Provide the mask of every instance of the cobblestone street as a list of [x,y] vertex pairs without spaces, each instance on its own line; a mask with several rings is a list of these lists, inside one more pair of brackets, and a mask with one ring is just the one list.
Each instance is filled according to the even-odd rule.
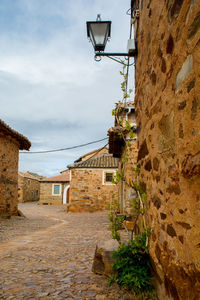
[[102,300],[131,299],[136,299],[124,291],[120,290],[116,284],[108,288],[108,279],[103,276],[96,275],[91,272],[92,263],[96,245],[98,241],[103,241],[110,238],[110,233],[108,230],[108,220],[106,212],[84,213],[66,213],[63,206],[39,206],[35,203],[28,203],[19,205],[19,209],[25,214],[26,218],[18,217],[13,217],[7,220],[0,220],[0,299],[25,299],[29,300],[34,299],[83,299],[87,300],[92,299]]

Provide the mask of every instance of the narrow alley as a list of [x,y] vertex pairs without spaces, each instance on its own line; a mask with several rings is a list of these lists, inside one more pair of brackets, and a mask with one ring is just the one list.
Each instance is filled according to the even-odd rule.
[[20,204],[19,208],[27,218],[13,217],[10,219],[4,219],[0,221],[0,257],[1,261],[0,268],[0,299],[18,300],[25,299],[29,300],[34,299],[68,299],[85,300],[94,299],[98,300],[135,299],[134,297],[124,291],[120,290],[116,284],[108,288],[108,280],[105,276],[95,275],[91,270],[95,248],[98,241],[103,241],[110,238],[110,233],[108,229],[109,222],[107,216],[107,212],[83,213],[71,213],[67,214],[62,206],[39,206],[35,203]]

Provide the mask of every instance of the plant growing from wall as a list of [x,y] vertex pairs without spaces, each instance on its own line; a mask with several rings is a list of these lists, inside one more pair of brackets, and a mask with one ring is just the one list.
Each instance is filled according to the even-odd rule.
[[[123,94],[123,101],[118,104],[115,110],[112,111],[112,115],[116,117],[117,124],[121,129],[119,134],[123,139],[125,143],[125,151],[121,160],[121,172],[117,171],[115,176],[113,178],[113,183],[117,184],[123,182],[136,191],[137,197],[132,200],[133,209],[136,215],[130,234],[124,223],[125,217],[118,215],[119,206],[118,202],[110,206],[109,220],[111,221],[110,229],[112,233],[112,237],[119,242],[119,247],[113,254],[113,268],[116,272],[109,281],[110,284],[115,281],[122,287],[129,288],[135,295],[140,295],[140,299],[152,299],[154,287],[151,283],[150,260],[148,249],[148,244],[150,233],[150,228],[147,227],[145,219],[146,201],[146,194],[143,190],[139,180],[139,176],[140,168],[135,168],[135,179],[131,184],[127,182],[125,175],[125,164],[130,160],[128,153],[129,142],[126,137],[128,132],[130,139],[135,137],[131,124],[127,120],[124,124],[120,119],[120,115],[122,111],[123,103],[125,108],[126,99],[130,97],[132,90],[127,91],[127,78],[126,67],[124,64],[123,71],[119,73],[123,76],[123,80],[121,87]],[[120,230],[122,226],[125,228],[128,235],[128,243],[122,243],[119,230]],[[135,234],[136,226],[141,228],[140,234]],[[139,227],[137,223],[141,220],[142,221]]]
[[119,231],[123,226],[129,237],[130,239],[129,233],[125,225],[124,224],[125,216],[121,216],[119,213],[120,209],[118,201],[115,199],[114,201],[114,195],[113,198],[111,202],[108,207],[108,208],[110,211],[109,215],[108,216],[109,220],[111,223],[109,227],[109,230],[111,230],[112,238],[118,241],[119,244],[121,244],[121,237]]
[[151,282],[152,279],[150,269],[150,262],[149,258],[148,247],[146,244],[146,239],[150,234],[150,232],[143,230],[141,234],[135,236],[131,243],[125,244],[121,244],[117,250],[113,254],[113,258],[114,262],[113,264],[113,268],[117,273],[111,277],[110,283],[116,281],[121,287],[130,289],[135,295],[139,295],[141,299],[148,299],[153,298],[153,292],[154,288]]

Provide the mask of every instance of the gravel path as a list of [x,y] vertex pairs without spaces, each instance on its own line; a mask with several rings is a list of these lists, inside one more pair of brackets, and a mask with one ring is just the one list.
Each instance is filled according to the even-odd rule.
[[91,269],[95,248],[98,241],[103,241],[111,238],[108,229],[108,222],[107,213],[103,212],[87,213],[66,213],[63,206],[39,206],[35,203],[26,203],[20,205],[19,209],[25,214],[26,218],[14,217],[8,220],[0,220],[0,299],[18,300],[25,299],[29,300],[44,299],[66,299],[87,300],[94,299],[99,300],[136,299],[124,291],[120,290],[116,284],[108,288],[107,277],[92,274]]

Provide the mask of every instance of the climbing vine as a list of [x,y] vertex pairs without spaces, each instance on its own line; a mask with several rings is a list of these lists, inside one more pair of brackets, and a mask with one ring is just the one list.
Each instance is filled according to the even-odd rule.
[[[127,139],[127,134],[131,140],[136,136],[131,125],[126,119],[125,123],[120,117],[126,104],[126,100],[130,97],[132,90],[127,88],[127,77],[126,66],[123,64],[123,70],[119,73],[123,76],[123,81],[121,84],[121,88],[123,95],[123,99],[117,103],[116,108],[112,111],[112,115],[115,116],[117,125],[119,129],[118,134],[123,138],[125,145],[125,150],[121,160],[121,172],[117,171],[113,179],[113,183],[116,184],[124,183],[135,190],[137,196],[132,201],[132,206],[135,216],[132,229],[130,231],[127,229],[124,221],[126,217],[118,213],[120,212],[119,201],[112,201],[110,207],[109,219],[111,223],[110,228],[113,239],[116,239],[119,243],[119,247],[113,254],[113,268],[116,272],[109,281],[110,284],[115,281],[121,286],[129,289],[136,295],[140,295],[140,299],[152,299],[154,287],[151,283],[150,260],[148,249],[149,245],[150,228],[146,224],[145,216],[146,206],[146,194],[139,180],[140,168],[135,169],[134,179],[131,183],[126,181],[125,170],[125,166],[129,159],[128,148],[131,144]],[[121,228],[124,227],[128,236],[128,242],[122,244],[120,233]],[[136,227],[140,228],[140,232],[136,235]],[[138,226],[138,221],[141,224]]]

